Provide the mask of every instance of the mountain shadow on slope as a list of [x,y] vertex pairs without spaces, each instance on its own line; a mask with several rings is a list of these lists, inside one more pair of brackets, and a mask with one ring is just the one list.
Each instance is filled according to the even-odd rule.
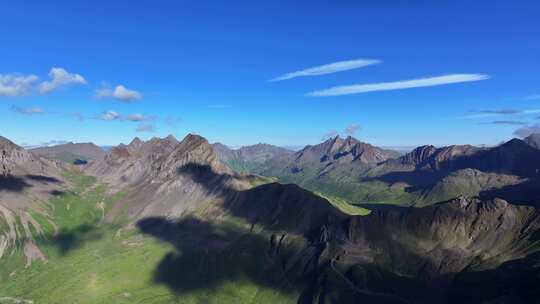
[[[239,233],[219,224],[223,214],[217,213],[208,215],[208,220],[175,223],[143,219],[137,225],[142,232],[174,244],[176,249],[167,256],[156,270],[155,280],[165,284],[179,295],[190,290],[216,286],[227,277],[247,276],[260,285],[280,289],[267,281],[258,281],[259,269],[271,265],[280,267],[289,282],[288,287],[299,294],[297,303],[357,303],[360,299],[367,303],[449,303],[448,297],[460,273],[474,271],[479,265],[491,269],[500,262],[512,261],[538,240],[538,213],[534,208],[513,206],[501,200],[483,202],[461,198],[429,207],[374,211],[369,216],[347,216],[331,206],[327,201],[295,185],[267,184],[241,191],[234,188],[235,176],[214,173],[210,166],[191,163],[177,169],[178,174],[189,174],[197,183],[202,183],[207,191],[223,198],[222,206],[226,214],[246,220],[252,227]],[[175,276],[199,264],[205,255],[228,265],[208,277],[192,278],[196,283],[186,282]],[[270,252],[280,247],[278,258],[271,261],[259,260],[253,264],[243,258],[224,260],[226,256],[240,256],[249,247],[255,252]],[[203,253],[208,247],[228,248],[218,254]],[[249,243],[238,247],[228,241],[243,238]],[[262,234],[251,235],[253,230],[269,234]],[[456,227],[462,227],[458,231],[450,232]],[[208,266],[204,271],[211,271],[213,267]],[[201,230],[200,236],[192,230]],[[495,258],[487,260],[481,256]],[[234,265],[237,260],[241,265]]]
[[0,175],[0,191],[19,192],[23,192],[25,188],[31,187],[31,185],[27,183],[24,179],[24,178],[8,175]]

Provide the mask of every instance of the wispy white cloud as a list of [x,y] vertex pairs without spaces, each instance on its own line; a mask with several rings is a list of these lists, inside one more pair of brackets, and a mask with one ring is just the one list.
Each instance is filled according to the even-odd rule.
[[540,113],[540,109],[528,109],[524,110],[508,109],[505,109],[501,110],[487,110],[475,111],[471,114],[459,117],[459,118],[464,119],[474,119],[505,116],[516,115],[525,115],[536,114]]
[[130,121],[139,122],[145,121],[150,119],[150,118],[144,115],[140,114],[136,113],[138,114],[133,114],[126,117],[126,120]]
[[42,142],[38,144],[31,145],[31,144],[23,143],[20,145],[26,149],[30,149],[42,147],[47,147],[65,144],[69,143],[67,142],[69,141],[61,140],[49,140],[51,141],[43,142]]
[[106,112],[105,112],[99,117],[101,120],[110,121],[116,120],[120,120],[122,116],[118,112],[110,110]]
[[484,124],[491,125],[489,124],[498,125],[527,125],[527,122],[522,121],[510,120],[495,120],[497,121],[483,122],[478,124]]
[[279,81],[291,79],[299,77],[323,75],[328,74],[360,68],[381,63],[381,60],[367,59],[357,59],[353,60],[341,61],[323,65],[309,68],[285,74],[272,79],[269,81]]
[[43,94],[51,92],[61,87],[78,84],[84,85],[88,83],[87,82],[84,77],[79,74],[74,73],[70,73],[63,68],[53,67],[48,74],[51,80],[42,82],[39,86],[39,93]]
[[151,124],[140,124],[136,129],[137,132],[154,132],[155,130],[154,126]]
[[344,133],[350,136],[352,136],[356,133],[361,129],[361,126],[357,124],[350,124],[345,128]]
[[139,100],[143,98],[143,94],[135,90],[128,89],[122,85],[117,85],[114,89],[108,88],[103,88],[96,91],[96,95],[98,99],[109,98],[113,98],[125,102],[131,102]]
[[540,124],[535,124],[537,125],[525,126],[520,128],[514,131],[514,135],[521,137],[526,137],[532,134],[536,133],[540,133]]
[[450,84],[486,80],[490,76],[483,74],[451,74],[436,77],[424,78],[419,79],[390,82],[367,84],[361,84],[342,86],[338,86],[327,89],[312,92],[307,94],[307,96],[313,96],[317,97],[332,96],[355,94],[378,91],[382,91],[406,89],[412,88],[436,86]]
[[27,115],[43,114],[46,112],[42,109],[37,107],[28,108],[25,108],[13,105],[12,104],[11,111],[12,111],[16,113]]
[[9,74],[0,74],[0,96],[15,97],[27,95],[31,93],[33,89],[34,85],[39,79],[36,75],[24,75],[13,73]]

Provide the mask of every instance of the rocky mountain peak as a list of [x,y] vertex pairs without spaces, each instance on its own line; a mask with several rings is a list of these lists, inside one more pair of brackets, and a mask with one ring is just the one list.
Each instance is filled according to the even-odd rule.
[[140,146],[143,142],[139,137],[135,137],[130,143],[129,146]]
[[4,137],[0,136],[0,149],[3,151],[10,151],[15,149],[19,150],[23,149],[8,139]]
[[14,166],[17,165],[23,164],[32,159],[32,155],[24,149],[14,143],[8,139],[4,137],[0,136],[0,174],[3,175],[10,174]]
[[434,154],[437,149],[435,146],[429,145],[425,145],[416,148],[402,157],[400,159],[403,164],[418,165],[425,162],[428,158]]

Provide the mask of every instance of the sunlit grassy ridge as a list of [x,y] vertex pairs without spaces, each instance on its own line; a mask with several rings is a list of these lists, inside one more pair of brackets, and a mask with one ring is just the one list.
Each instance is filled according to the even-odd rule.
[[323,193],[317,192],[313,192],[316,194],[324,198],[330,202],[333,206],[337,208],[341,211],[349,215],[366,215],[370,214],[371,211],[367,209],[353,205],[341,198],[322,194]]
[[[169,242],[160,241],[152,236],[140,234],[137,229],[126,229],[125,225],[105,223],[102,215],[115,204],[118,196],[108,197],[106,187],[96,182],[94,178],[85,176],[78,172],[66,172],[65,177],[74,185],[70,191],[50,201],[51,208],[50,212],[58,230],[55,235],[55,227],[43,216],[34,214],[36,219],[44,227],[44,235],[35,241],[48,258],[48,262],[34,262],[28,269],[21,246],[14,253],[0,260],[0,297],[31,300],[35,303],[229,303],[294,303],[296,296],[292,293],[280,291],[262,283],[270,276],[266,263],[265,253],[268,239],[259,238],[249,232],[248,226],[239,219],[231,219],[212,226],[212,238],[217,238],[216,245],[222,236],[228,245],[215,253],[200,247],[202,239],[208,239],[204,234],[194,239],[193,232],[185,237],[185,241],[175,245]],[[169,281],[158,271],[172,254],[176,263],[171,266],[173,281]],[[247,249],[256,255],[238,259],[238,253]],[[185,289],[172,289],[175,283],[186,285]],[[193,248],[186,251],[180,248]]]

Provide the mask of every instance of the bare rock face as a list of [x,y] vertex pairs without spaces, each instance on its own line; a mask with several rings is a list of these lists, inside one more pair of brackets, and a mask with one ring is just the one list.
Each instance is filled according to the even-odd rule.
[[24,244],[24,252],[28,259],[28,266],[32,261],[39,260],[45,261],[46,257],[35,244],[34,239],[42,233],[42,228],[40,224],[32,215],[31,211],[41,213],[46,217],[46,209],[42,204],[57,193],[61,193],[67,188],[61,176],[62,165],[35,155],[18,146],[4,137],[0,137],[0,221],[6,224],[0,232],[0,258],[10,252],[18,244]]
[[[528,284],[534,281],[534,276],[540,275],[540,265],[537,258],[540,227],[540,212],[534,207],[516,206],[499,199],[485,201],[461,197],[450,201],[427,207],[396,210],[376,211],[367,216],[350,216],[340,224],[331,224],[320,230],[320,238],[313,238],[310,244],[321,244],[317,239],[325,238],[324,250],[317,256],[319,268],[313,272],[338,277],[338,281],[345,282],[357,291],[351,291],[351,287],[343,289],[338,283],[327,282],[314,293],[333,290],[340,303],[356,303],[360,301],[392,303],[449,303],[470,297],[477,300],[500,299],[508,296],[519,297],[522,290],[518,287],[514,290],[498,290],[489,286],[481,286],[481,280],[491,279],[491,274],[507,264],[518,263],[529,265],[530,274],[523,283]],[[497,283],[506,286],[517,285],[512,281],[517,273],[509,269],[507,278],[499,277]],[[480,286],[478,290],[462,290],[472,274]]]
[[350,136],[344,139],[337,136],[318,145],[312,146],[308,146],[296,154],[296,161],[301,163],[318,162],[326,162],[337,161],[342,163],[359,162],[367,164],[379,163],[396,156],[396,152],[378,148],[366,143],[361,142]]
[[27,151],[5,138],[0,136],[0,174],[5,175],[9,175],[16,166],[25,165],[31,160],[31,155]]
[[387,150],[361,142],[350,136],[344,139],[337,136],[327,140],[320,144],[312,146],[307,146],[303,149],[287,157],[275,158],[268,161],[255,172],[256,173],[268,176],[286,177],[287,179],[303,185],[315,180],[328,178],[330,183],[334,183],[338,180],[343,179],[349,179],[356,180],[369,169],[376,166],[380,163],[399,156],[398,152]]
[[369,217],[352,217],[347,226],[346,244],[354,250],[363,250],[363,259],[391,267],[397,271],[402,267],[419,275],[436,276],[459,272],[474,262],[479,267],[483,265],[497,264],[526,255],[531,248],[527,247],[534,241],[535,235],[540,229],[540,212],[532,207],[510,205],[504,200],[496,199],[485,201],[461,197],[445,203],[422,208],[411,208],[406,211],[373,212]]
[[[179,216],[185,212],[207,202],[219,199],[223,191],[229,188],[241,189],[249,187],[249,182],[233,178],[237,174],[221,161],[207,140],[197,135],[189,134],[180,142],[170,137],[163,139],[154,138],[146,142],[135,140],[129,145],[115,147],[106,155],[102,161],[92,164],[87,169],[88,173],[96,176],[107,183],[116,191],[125,190],[129,195],[121,202],[117,206],[108,217],[112,218],[121,210],[127,209],[130,217],[136,219],[156,215],[168,214],[168,216]],[[196,179],[204,179],[207,183],[203,186]],[[212,172],[211,176],[206,176],[207,172]]]

